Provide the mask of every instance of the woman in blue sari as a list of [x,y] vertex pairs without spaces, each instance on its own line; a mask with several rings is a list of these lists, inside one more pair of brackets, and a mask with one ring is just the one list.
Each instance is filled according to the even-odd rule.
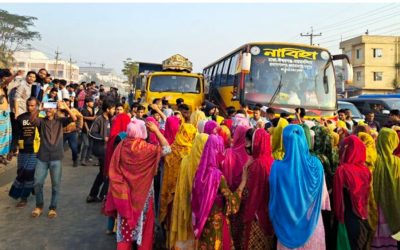
[[303,128],[298,125],[289,125],[283,129],[283,144],[285,152],[285,157],[281,160],[277,160],[273,163],[270,176],[270,186],[269,215],[278,239],[278,244],[277,249],[325,249],[325,235],[321,213],[321,209],[330,209],[329,198],[325,183],[323,167],[320,161],[317,157],[311,155],[309,149]]

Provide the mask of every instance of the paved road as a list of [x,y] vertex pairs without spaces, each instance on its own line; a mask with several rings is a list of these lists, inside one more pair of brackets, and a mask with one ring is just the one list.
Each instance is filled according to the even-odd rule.
[[58,217],[54,219],[47,218],[47,210],[51,194],[51,184],[49,175],[47,178],[44,190],[45,202],[45,210],[41,217],[33,219],[29,216],[34,207],[34,197],[29,197],[28,204],[25,208],[14,208],[17,202],[8,196],[8,192],[16,173],[15,160],[7,167],[5,171],[0,172],[0,250],[68,250],[104,250],[115,249],[115,238],[105,234],[106,224],[106,217],[100,213],[101,203],[91,204],[87,204],[85,200],[94,179],[98,171],[98,167],[80,166],[77,169],[72,167],[71,155],[70,151],[66,151],[63,163],[61,191],[58,207]]

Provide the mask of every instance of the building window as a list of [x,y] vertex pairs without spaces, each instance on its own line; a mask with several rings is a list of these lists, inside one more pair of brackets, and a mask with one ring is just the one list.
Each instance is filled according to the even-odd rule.
[[361,49],[356,49],[356,59],[360,59],[361,57]]
[[382,57],[382,49],[378,48],[374,48],[373,51],[373,57],[375,58]]
[[382,81],[383,75],[383,73],[381,72],[374,72],[374,81]]
[[361,71],[357,71],[356,74],[356,79],[357,81],[361,81]]

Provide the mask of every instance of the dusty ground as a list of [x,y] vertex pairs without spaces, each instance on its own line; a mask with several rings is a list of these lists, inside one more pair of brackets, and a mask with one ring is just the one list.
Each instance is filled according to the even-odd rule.
[[63,163],[61,190],[58,206],[58,217],[54,219],[47,218],[47,209],[49,204],[51,193],[50,177],[48,175],[44,189],[45,205],[45,209],[43,214],[38,218],[34,219],[30,217],[31,211],[33,210],[35,203],[34,197],[31,196],[28,201],[28,205],[24,208],[14,208],[17,202],[8,196],[9,189],[16,175],[16,161],[14,160],[6,167],[1,166],[0,173],[0,250],[40,250],[44,249],[49,250],[90,250],[107,250],[116,248],[115,240],[114,236],[109,236],[105,234],[106,226],[106,217],[100,214],[101,203],[87,204],[85,200],[96,175],[99,167],[87,166],[80,166],[76,168],[72,167],[71,155],[70,151],[66,151]]

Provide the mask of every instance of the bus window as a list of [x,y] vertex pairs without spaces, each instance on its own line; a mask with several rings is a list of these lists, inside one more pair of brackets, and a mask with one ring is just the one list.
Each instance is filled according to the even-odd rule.
[[227,85],[233,85],[234,83],[236,71],[237,62],[239,55],[240,54],[235,54],[232,58],[230,63],[228,76],[227,79]]
[[218,66],[217,72],[216,72],[214,80],[214,86],[220,86],[220,82],[223,68],[223,61],[219,63]]
[[220,85],[223,86],[230,85],[228,84],[227,83],[227,78],[228,72],[230,61],[231,58],[227,58],[224,62],[224,65],[221,77],[221,81]]

